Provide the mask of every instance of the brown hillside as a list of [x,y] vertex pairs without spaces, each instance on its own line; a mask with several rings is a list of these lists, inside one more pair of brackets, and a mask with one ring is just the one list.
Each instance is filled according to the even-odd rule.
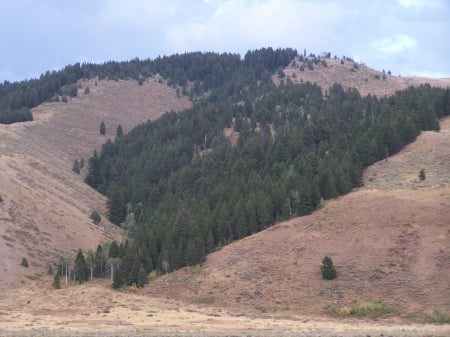
[[297,58],[284,69],[285,78],[281,79],[277,74],[272,77],[275,84],[279,85],[282,79],[284,81],[290,80],[294,83],[308,82],[315,83],[322,87],[324,92],[335,83],[340,83],[346,88],[356,87],[361,95],[373,94],[371,95],[381,96],[393,94],[395,91],[405,89],[410,86],[417,86],[421,84],[429,83],[431,86],[444,87],[450,86],[450,78],[438,79],[419,77],[408,77],[389,75],[353,61],[346,60],[341,65],[341,59],[324,59],[327,65],[326,67],[320,63],[313,65],[313,70],[310,70],[305,64],[303,72],[299,69],[304,63]]
[[[149,285],[144,292],[150,296],[161,296],[192,302],[267,312],[284,312],[308,314],[323,314],[334,308],[349,307],[375,297],[396,306],[401,314],[416,313],[435,308],[450,312],[450,180],[450,119],[442,123],[442,132],[423,132],[416,141],[398,154],[368,169],[365,176],[366,187],[331,202],[325,207],[309,216],[294,219],[227,246],[209,256],[201,270],[187,268],[162,277]],[[337,266],[338,278],[332,281],[323,281],[318,269],[325,254],[331,256]],[[425,168],[428,178],[423,182],[419,182],[418,173],[421,167]]]
[[[167,110],[180,110],[191,106],[187,98],[177,98],[175,90],[152,78],[141,87],[134,81],[98,81],[97,86],[94,81],[80,83],[79,96],[72,99],[67,103],[46,103],[33,110],[35,121],[10,125],[0,125],[0,195],[4,201],[0,203],[0,278],[0,291],[14,284],[25,275],[32,275],[59,256],[70,256],[80,247],[85,250],[95,248],[99,242],[119,236],[119,229],[105,220],[98,226],[94,225],[89,217],[93,209],[105,214],[105,198],[84,183],[81,176],[74,174],[71,170],[74,159],[82,157],[87,160],[94,148],[98,148],[106,141],[107,137],[113,137],[117,127],[120,123],[126,133],[134,126],[149,119],[158,117]],[[107,136],[99,136],[99,127],[101,120],[105,122],[107,130]],[[32,267],[26,268],[18,266],[25,256]],[[83,91],[86,86],[90,86],[90,94],[84,96]]]

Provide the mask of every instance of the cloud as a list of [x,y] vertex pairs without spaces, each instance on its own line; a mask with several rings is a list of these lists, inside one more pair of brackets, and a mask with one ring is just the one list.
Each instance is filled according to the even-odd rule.
[[308,48],[313,49],[324,44],[324,41],[333,41],[332,35],[334,34],[344,18],[350,15],[348,9],[331,2],[323,2],[279,0],[266,0],[264,1],[224,1],[208,2],[215,7],[210,16],[206,16],[180,24],[175,25],[167,30],[165,38],[165,43],[168,49],[173,50],[179,49],[186,50],[221,50],[244,52],[248,50],[267,46],[280,47]]
[[428,8],[433,9],[438,9],[443,7],[443,4],[441,0],[398,0],[398,3],[402,6],[407,8],[416,9]]
[[407,35],[399,34],[394,35],[394,36],[381,39],[374,42],[374,47],[379,53],[392,55],[396,55],[416,49],[418,44],[417,40]]

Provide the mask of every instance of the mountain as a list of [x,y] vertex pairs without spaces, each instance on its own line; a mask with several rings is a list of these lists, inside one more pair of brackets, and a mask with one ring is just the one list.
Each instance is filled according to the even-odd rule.
[[[448,118],[442,121],[440,132],[423,132],[416,141],[397,154],[371,166],[364,172],[364,186],[355,190],[347,195],[331,201],[323,208],[308,216],[293,219],[231,244],[210,255],[200,269],[187,268],[166,275],[151,283],[142,292],[149,296],[155,296],[244,310],[258,310],[264,312],[300,313],[314,315],[332,314],[333,310],[351,308],[372,298],[379,299],[398,308],[399,313],[404,316],[420,313],[437,308],[447,311],[450,307],[450,289],[448,283],[450,276],[450,235],[449,228],[450,190],[449,161],[450,122]],[[328,254],[336,264],[338,277],[332,281],[322,280],[319,268],[322,258]],[[422,167],[427,173],[427,179],[419,181],[418,174]]]
[[[100,147],[109,138],[114,138],[119,124],[126,133],[138,124],[161,115],[167,110],[183,110],[191,106],[186,97],[177,97],[176,90],[157,78],[150,78],[142,86],[134,81],[80,80],[78,87],[79,95],[70,99],[67,103],[61,101],[41,104],[32,110],[34,121],[0,126],[1,151],[0,162],[2,173],[0,177],[0,194],[3,200],[0,204],[0,251],[2,256],[0,268],[3,272],[0,278],[0,288],[15,286],[26,275],[32,275],[62,257],[71,257],[78,248],[95,250],[96,246],[106,240],[120,239],[121,235],[120,229],[108,221],[106,215],[106,199],[83,182],[83,178],[72,171],[73,160],[83,158],[87,161],[93,150]],[[94,209],[103,215],[100,226],[93,225],[90,215]],[[106,124],[106,136],[100,135],[99,128],[102,121]],[[31,268],[20,267],[21,258],[27,258]],[[90,94],[84,94],[86,87],[90,87]]]
[[[232,54],[177,55],[152,61],[105,65],[105,69],[132,69],[128,74],[111,76],[110,70],[90,76],[88,67],[59,90],[47,101],[32,108],[33,121],[0,126],[0,246],[1,294],[0,314],[5,320],[3,327],[35,317],[45,329],[44,314],[59,323],[73,316],[75,326],[85,320],[120,325],[149,303],[142,321],[173,304],[171,316],[175,320],[180,310],[172,300],[184,300],[182,316],[202,305],[210,306],[200,322],[207,322],[223,309],[244,312],[317,315],[347,313],[351,307],[375,298],[395,307],[403,318],[437,309],[448,312],[449,245],[448,119],[441,119],[440,132],[438,121],[448,113],[448,89],[435,89],[423,83],[446,87],[449,80],[401,78],[378,72],[347,59],[293,58],[293,50],[265,50],[250,52],[242,59]],[[50,289],[51,280],[43,271],[60,257],[74,257],[77,249],[92,250],[101,242],[114,239],[121,242],[125,257],[141,262],[143,246],[132,246],[144,242],[156,250],[150,269],[161,274],[170,257],[170,274],[161,276],[129,297],[109,290],[109,279],[54,291]],[[114,190],[122,205],[129,203],[138,225],[126,227],[131,238],[127,243],[120,228],[107,220]],[[75,159],[88,161],[95,148],[102,164],[96,192],[82,181],[91,168],[84,167],[80,176],[71,170]],[[322,281],[319,268],[325,254],[333,258],[338,274],[336,281]],[[95,226],[89,216],[94,209],[102,215],[102,222]],[[342,169],[345,182],[335,191],[338,168]],[[410,84],[418,85],[389,98],[383,97]],[[153,173],[130,183],[126,180],[141,172]],[[275,209],[271,194],[279,188],[280,201]],[[119,124],[126,134],[114,141]],[[106,136],[99,135],[100,123],[105,122]],[[417,177],[422,167],[427,175],[423,182]],[[303,190],[309,190],[307,202],[301,203]],[[21,258],[27,258],[30,268],[20,266]],[[63,95],[68,85],[77,95]],[[363,97],[354,88],[378,97]],[[200,267],[181,267],[204,260]],[[127,305],[123,312],[113,311],[123,303]],[[269,154],[280,161],[272,167]],[[139,199],[145,207],[139,219]],[[236,180],[231,176],[237,172],[243,176]],[[197,255],[196,247],[201,247],[203,256]],[[239,186],[239,192],[231,191],[231,186]],[[205,228],[211,224],[211,238]],[[213,202],[227,200],[219,207]],[[176,263],[175,256],[187,260]],[[207,192],[196,196],[193,191]],[[356,157],[356,165],[348,164]]]

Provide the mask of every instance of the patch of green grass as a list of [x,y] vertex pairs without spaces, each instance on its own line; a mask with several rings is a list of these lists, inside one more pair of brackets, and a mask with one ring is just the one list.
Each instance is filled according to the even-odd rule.
[[398,313],[396,306],[386,304],[378,299],[371,299],[359,304],[352,307],[333,308],[332,311],[335,315],[341,316],[354,317],[364,317],[377,318],[385,315]]

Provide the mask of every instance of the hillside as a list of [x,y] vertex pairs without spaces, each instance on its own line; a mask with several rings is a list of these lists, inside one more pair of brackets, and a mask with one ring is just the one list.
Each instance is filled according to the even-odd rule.
[[[195,103],[187,112],[167,114],[156,121],[165,111],[189,109],[190,101],[157,77],[150,77],[140,86],[133,80],[79,80],[78,95],[67,102],[44,103],[33,109],[34,121],[0,126],[0,256],[0,335],[49,336],[180,335],[297,336],[301,330],[305,336],[448,336],[450,327],[410,323],[411,319],[420,321],[436,308],[450,315],[450,233],[449,229],[450,189],[450,117],[441,121],[441,132],[423,131],[416,140],[394,156],[387,157],[424,130],[436,129],[439,116],[450,113],[449,91],[409,90],[391,99],[360,99],[337,85],[323,100],[317,85],[272,88],[271,80],[278,83],[279,75],[268,76],[287,63],[290,51],[274,63],[273,50],[251,53],[239,64],[234,55],[205,68],[188,67],[196,81],[187,78]],[[130,240],[121,266],[122,278],[132,286],[113,291],[110,279],[96,279],[81,285],[72,284],[59,290],[52,289],[52,276],[46,274],[46,266],[61,256],[72,256],[79,247],[86,251],[103,241],[120,238],[122,232],[105,218],[106,197],[96,192],[71,170],[74,159],[88,160],[94,148],[99,149],[108,138],[114,138],[118,124],[131,133],[109,146],[110,153],[122,151],[125,157],[104,158],[106,170],[123,177],[124,193],[136,198],[134,212],[141,211],[138,198],[142,196],[147,217],[162,195],[173,193],[160,210],[137,225],[134,240]],[[346,62],[342,65],[327,59],[328,66],[300,72],[291,80],[308,79],[326,86],[340,80],[346,87],[353,84],[378,96],[403,88],[404,83],[389,78],[369,81],[370,87],[363,88],[366,76],[382,74],[360,66],[362,76],[359,80]],[[387,320],[371,322],[344,317],[329,318],[337,312],[348,313],[351,307],[375,298],[399,310]],[[142,290],[135,287],[124,272],[132,257],[132,267],[146,261],[153,278]],[[319,267],[324,255],[330,255],[337,266],[338,279],[328,282],[321,279]],[[350,191],[349,179],[362,173],[362,166],[373,162],[375,158],[386,158],[364,169],[363,186],[342,197],[329,189],[340,179],[339,195]],[[210,253],[201,266],[187,267],[155,278],[169,258],[171,270],[203,258],[191,247]],[[174,79],[183,80],[184,56],[176,56],[180,68],[167,67],[168,73],[175,72]],[[273,221],[312,210],[320,204],[322,208],[312,214],[272,225]],[[100,226],[94,225],[88,214],[97,209],[103,216]],[[424,167],[428,179],[419,182],[418,171]],[[106,123],[106,136],[98,134],[101,121]],[[30,269],[19,266],[22,257],[28,258]],[[138,179],[127,181],[135,172],[148,174]],[[272,200],[279,200],[273,213],[267,211]],[[198,199],[193,192],[215,192]],[[216,237],[199,231],[209,226]],[[111,174],[103,181],[102,192],[110,181]],[[133,129],[149,118],[155,121]],[[273,157],[280,162],[271,168]],[[267,200],[274,191],[279,197]],[[223,133],[234,141],[229,145]],[[409,322],[400,324],[398,316]],[[213,204],[222,197],[223,204]],[[419,108],[426,102],[428,110]]]
[[325,91],[335,83],[339,83],[346,88],[355,88],[359,91],[361,95],[372,95],[381,96],[394,94],[398,90],[402,90],[412,86],[417,86],[421,84],[428,83],[432,86],[441,87],[445,88],[450,86],[450,78],[439,79],[420,77],[407,77],[399,75],[397,76],[388,74],[388,69],[384,72],[372,69],[363,64],[351,61],[331,58],[327,59],[321,59],[326,62],[326,66],[319,62],[316,64],[312,62],[312,70],[305,64],[301,70],[303,62],[298,57],[282,70],[285,76],[283,79],[277,74],[272,77],[275,84],[279,85],[282,79],[285,83],[288,79],[294,83],[310,82],[319,84]]
[[[291,312],[307,314],[329,314],[331,309],[354,306],[371,298],[377,298],[398,307],[400,314],[420,313],[435,308],[450,311],[450,290],[448,282],[450,278],[450,234],[449,230],[450,188],[449,174],[450,160],[450,119],[441,122],[441,132],[423,132],[418,139],[398,154],[372,166],[365,172],[365,187],[332,201],[322,209],[310,215],[279,224],[255,235],[231,244],[208,256],[207,260],[200,270],[187,268],[167,275],[151,283],[143,292],[149,296],[160,296],[189,302],[267,312]],[[321,259],[329,254],[337,264],[338,278],[333,281],[322,281],[319,270]],[[428,179],[420,183],[417,175],[422,166],[426,169]]]
[[[0,268],[3,272],[0,278],[0,289],[14,285],[24,275],[32,275],[60,256],[70,256],[80,247],[85,250],[92,249],[105,240],[119,237],[120,230],[104,218],[100,226],[95,226],[89,216],[92,210],[98,210],[101,214],[105,214],[105,197],[93,190],[83,182],[83,178],[71,171],[73,161],[77,158],[88,159],[94,148],[99,148],[106,141],[107,137],[114,137],[117,126],[121,124],[125,132],[148,119],[156,118],[168,110],[181,110],[189,107],[190,103],[185,97],[178,98],[174,89],[152,78],[140,86],[134,81],[80,81],[79,95],[66,103],[61,102],[45,103],[33,109],[34,121],[9,125],[0,125],[0,194],[4,201],[0,203]],[[99,126],[102,120],[106,125],[106,136],[99,136]],[[24,256],[32,266],[27,269],[19,266]],[[91,89],[88,95],[83,94],[86,85]]]

